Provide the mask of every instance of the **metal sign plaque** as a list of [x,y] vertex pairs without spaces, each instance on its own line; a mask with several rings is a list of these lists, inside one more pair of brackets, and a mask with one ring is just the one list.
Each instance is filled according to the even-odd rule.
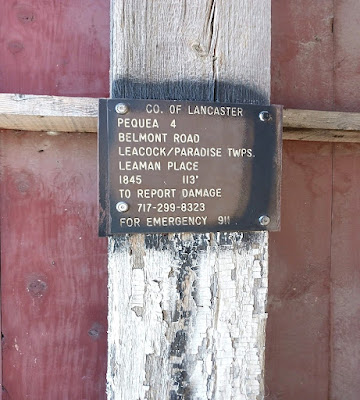
[[99,108],[99,154],[100,236],[125,233],[197,232],[279,230],[280,220],[281,137],[282,107],[240,104],[174,101],[144,100],[100,99]]

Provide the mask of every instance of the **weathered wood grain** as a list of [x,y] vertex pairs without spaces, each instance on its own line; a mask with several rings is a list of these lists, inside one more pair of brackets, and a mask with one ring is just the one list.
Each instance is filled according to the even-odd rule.
[[360,162],[360,144],[336,144],[333,150],[333,193],[331,253],[332,267],[331,271],[332,311],[331,315],[332,339],[331,375],[330,398],[355,400],[359,397],[360,389],[360,381],[358,377],[360,362],[358,355],[360,351],[359,333],[360,329],[360,320],[359,316],[360,304],[359,290],[360,284],[359,263],[360,259],[359,242],[357,234],[360,228],[359,208],[360,200],[360,178],[359,174]]
[[330,332],[329,328],[331,304],[329,300],[331,236],[332,222],[332,144],[326,143],[295,142],[285,141],[283,149],[282,205],[282,222],[281,231],[269,234],[269,286],[266,358],[266,372],[265,383],[267,390],[265,400],[327,400],[332,399],[328,392],[330,382],[329,369],[329,348]]
[[52,95],[71,96],[105,97],[109,95],[108,89],[109,53],[109,5],[107,1],[95,0],[73,0],[51,1],[46,0],[12,1],[2,0],[1,7],[0,40],[2,44],[1,57],[0,88],[1,92],[13,93],[46,94]]
[[360,83],[359,64],[360,42],[358,39],[359,35],[359,24],[360,2],[357,0],[348,0],[344,1],[338,0],[334,2],[334,24],[333,28],[334,42],[334,91],[335,109],[343,111],[356,112],[360,111],[360,100],[359,91]]
[[[333,212],[332,218],[331,289],[332,311],[330,315],[331,320],[332,348],[330,371],[331,376],[330,393],[330,398],[355,400],[359,398],[360,388],[360,382],[358,375],[360,365],[358,356],[360,349],[359,333],[360,323],[360,303],[358,294],[360,290],[359,266],[360,262],[359,239],[360,220],[359,216],[360,192],[359,186],[360,182],[360,145],[337,144],[333,146]],[[359,54],[360,50],[359,31],[360,2],[356,0],[338,1],[334,2],[334,48],[335,100],[336,108],[345,111],[359,112],[360,108],[360,100],[359,89],[360,85]]]
[[272,16],[272,91],[271,96],[272,102],[282,104],[287,108],[296,108],[324,110],[337,110],[334,106],[334,46],[333,35],[334,25],[334,5],[337,0],[324,0],[320,1],[306,0],[277,0],[272,2],[273,9]]
[[91,134],[63,134],[52,136],[38,132],[0,132],[1,177],[0,182],[1,246],[2,340],[3,386],[2,393],[3,399],[73,399],[102,400],[106,399],[105,390],[107,332],[107,245],[106,240],[97,237],[96,168],[96,137]]
[[[107,240],[97,238],[96,136],[92,134],[71,134],[51,136],[33,130],[64,130],[61,113],[55,126],[43,126],[43,118],[30,126],[22,120],[29,101],[20,101],[20,114],[7,113],[8,128],[17,130],[0,132],[0,204],[1,264],[2,380],[0,399],[33,399],[102,400],[106,399],[105,386],[107,344]],[[0,92],[39,95],[40,116],[47,104],[43,95],[109,97],[109,2],[101,0],[65,0],[59,1],[37,0],[15,1],[0,0]],[[3,107],[15,104],[7,100],[1,102],[0,121],[4,120]],[[76,126],[72,130],[87,131],[76,116]],[[18,128],[31,132],[17,132]]]
[[[77,97],[45,96],[10,94],[0,94],[0,129],[7,129],[33,131],[76,132],[97,132],[98,100],[93,98]],[[360,113],[334,112],[310,110],[284,109],[283,116],[284,133],[283,140],[343,142],[360,142]],[[228,96],[232,89],[232,85],[227,85],[226,89],[216,90],[215,86],[224,87],[221,83],[213,83],[213,93],[216,98],[224,101],[229,100]],[[208,91],[210,86],[199,82],[188,87],[192,94],[191,86],[195,86],[203,92],[205,86]],[[149,84],[155,89],[164,90],[164,85]],[[139,83],[131,82],[132,90],[136,91]],[[245,97],[247,92],[246,87],[242,87]],[[184,82],[178,84],[184,85]]]
[[302,128],[309,129],[321,129],[344,130],[349,130],[353,131],[360,130],[360,113],[353,113],[329,111],[304,110],[292,109],[285,109],[284,112],[283,121],[284,127]]
[[[282,204],[282,221],[281,232],[270,235],[269,254],[269,292],[266,363],[266,375],[267,399],[272,400],[288,399],[295,400],[313,399],[320,400],[336,400],[329,393],[331,369],[331,331],[329,314],[333,306],[330,293],[331,281],[331,244],[332,220],[331,216],[333,171],[332,166],[332,143],[304,143],[285,141],[283,149]],[[337,25],[337,17],[333,10],[337,0],[314,1],[310,0],[273,0],[272,37],[272,102],[284,105],[285,109],[324,110],[336,110],[334,99],[335,75],[334,44],[334,31]],[[295,130],[295,136],[304,133],[309,140],[314,135],[305,130]]]
[[284,128],[282,138],[286,141],[305,141],[312,142],[316,141],[323,142],[329,142],[360,143],[360,130],[353,131],[349,130],[321,129],[302,129]]
[[[264,396],[263,384],[267,281],[267,233],[205,234],[137,235],[109,239],[109,269],[108,398],[112,400],[146,399],[258,399]],[[112,5],[112,53],[111,72],[112,94],[116,97],[247,102],[252,103],[269,103],[270,81],[270,1],[230,0],[185,2],[168,0],[150,2],[113,0]]]
[[50,96],[9,94],[0,94],[0,129],[6,129],[36,131],[78,132],[97,132],[98,99],[93,98]]
[[23,115],[49,117],[97,117],[98,109],[98,99],[94,98],[84,97],[47,96],[38,95],[6,94],[2,94],[0,94],[0,110],[2,114],[16,115],[17,116]]

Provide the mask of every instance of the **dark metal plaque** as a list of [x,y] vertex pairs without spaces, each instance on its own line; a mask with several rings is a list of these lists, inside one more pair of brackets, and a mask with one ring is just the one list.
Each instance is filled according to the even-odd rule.
[[122,233],[197,232],[279,230],[280,220],[281,139],[282,123],[282,107],[239,104],[149,100],[100,99],[99,108],[99,155],[100,235],[105,236]]

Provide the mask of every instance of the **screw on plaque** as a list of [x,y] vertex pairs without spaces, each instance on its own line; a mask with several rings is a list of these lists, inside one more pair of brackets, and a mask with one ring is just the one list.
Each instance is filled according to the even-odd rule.
[[259,220],[260,225],[265,226],[269,225],[270,221],[270,217],[266,215],[264,215],[260,217]]
[[115,107],[115,111],[119,114],[126,114],[129,110],[128,106],[126,104],[122,103],[117,103]]
[[261,111],[259,114],[259,119],[264,122],[270,121],[272,118],[272,117],[269,111]]
[[122,201],[121,201],[116,204],[116,210],[121,213],[125,212],[129,210],[129,206],[126,202]]

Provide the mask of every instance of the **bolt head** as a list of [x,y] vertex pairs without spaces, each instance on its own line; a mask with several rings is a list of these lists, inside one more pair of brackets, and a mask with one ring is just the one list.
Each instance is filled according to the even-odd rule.
[[127,105],[123,103],[117,103],[115,107],[115,111],[119,114],[126,114],[128,111],[129,110]]
[[264,122],[270,121],[272,118],[272,117],[269,111],[261,111],[259,114],[259,119]]
[[259,220],[260,225],[265,226],[269,225],[270,221],[271,221],[269,216],[265,215],[264,215],[260,217]]
[[121,201],[116,204],[116,210],[121,213],[125,212],[129,210],[129,205],[125,202]]

